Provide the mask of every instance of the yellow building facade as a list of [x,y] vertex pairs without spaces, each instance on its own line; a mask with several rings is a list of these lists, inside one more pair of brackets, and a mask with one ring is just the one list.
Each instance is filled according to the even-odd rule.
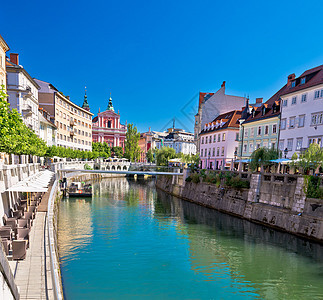
[[10,50],[9,47],[1,35],[0,36],[0,89],[2,85],[6,88],[6,52]]

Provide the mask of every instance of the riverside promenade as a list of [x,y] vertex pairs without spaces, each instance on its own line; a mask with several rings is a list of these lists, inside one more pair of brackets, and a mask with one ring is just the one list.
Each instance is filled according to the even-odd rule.
[[30,245],[25,260],[15,261],[8,261],[15,279],[16,284],[19,290],[20,295],[20,299],[24,300],[27,299],[54,299],[54,295],[52,287],[51,268],[49,252],[49,246],[48,233],[46,225],[47,205],[51,187],[44,196],[36,214],[33,225],[31,229],[29,241]]

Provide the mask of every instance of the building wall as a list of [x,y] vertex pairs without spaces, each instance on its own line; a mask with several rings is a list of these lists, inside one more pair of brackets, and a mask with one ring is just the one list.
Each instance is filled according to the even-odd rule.
[[237,134],[239,134],[239,129],[227,128],[226,129],[218,130],[212,132],[201,134],[200,137],[201,144],[200,145],[200,152],[201,168],[222,169],[224,168],[224,166],[230,167],[231,163],[234,158],[234,152],[238,150],[238,145]]
[[[244,123],[240,126],[239,137],[239,147],[238,156],[241,158],[249,158],[253,151],[261,147],[273,148],[276,149],[278,148],[278,144],[279,124],[280,120],[278,116],[275,117],[248,123]],[[266,128],[267,126],[268,133],[266,133]],[[260,135],[258,132],[260,126]]]
[[44,117],[40,113],[40,138],[41,138],[46,142],[47,146],[57,146],[57,130],[54,126],[50,125]]
[[[230,111],[236,110],[240,110],[245,104],[245,98],[243,97],[228,95],[225,94],[225,84],[222,84],[222,87],[213,95],[200,105],[198,113],[195,117],[195,125],[194,132],[196,144],[198,149],[200,142],[200,137],[197,135],[201,132],[202,128],[201,123],[203,125],[212,121],[221,114]],[[196,150],[199,152],[199,149]]]
[[126,135],[127,130],[126,125],[120,124],[120,115],[111,110],[107,110],[98,114],[96,121],[92,123],[93,127],[93,142],[107,142],[110,147],[122,147],[124,151],[124,146]]
[[88,151],[92,150],[92,114],[73,103],[68,99],[59,93],[55,93],[55,124],[57,127],[57,146],[69,147],[74,149],[78,149]]
[[92,113],[84,109],[72,102],[69,98],[64,96],[48,83],[40,80],[34,80],[39,84],[40,88],[39,97],[39,106],[51,114],[51,120],[57,127],[57,131],[56,135],[57,141],[57,146],[61,146],[85,151],[92,151]]
[[0,35],[0,90],[2,85],[4,85],[5,90],[6,88],[6,53],[9,49],[8,45],[6,43]]
[[[295,152],[299,153],[301,149],[308,148],[310,143],[314,142],[319,144],[322,148],[323,144],[323,84],[322,84],[302,90],[286,95],[282,95],[281,128],[279,142],[279,149],[283,150],[287,148],[288,150],[287,157],[290,159]],[[292,105],[292,99],[296,96],[296,103]],[[315,98],[315,91],[319,92],[319,97]],[[302,101],[302,96],[306,94],[306,101]],[[316,116],[316,122],[314,122],[314,116]],[[287,101],[287,105],[285,105],[285,101]],[[305,118],[303,123],[303,117]]]
[[36,134],[39,135],[39,123],[38,100],[38,88],[33,81],[28,78],[21,69],[19,69],[8,67],[7,70],[7,88],[8,100],[11,109],[17,109],[22,116],[24,123],[30,128],[35,131]]

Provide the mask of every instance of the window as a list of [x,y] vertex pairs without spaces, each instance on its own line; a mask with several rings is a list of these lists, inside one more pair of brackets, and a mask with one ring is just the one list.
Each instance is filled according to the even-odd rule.
[[269,130],[269,126],[267,124],[265,127],[265,134],[267,134],[268,136]]
[[221,148],[217,147],[217,156],[219,156],[220,149]]
[[284,149],[284,140],[280,140],[279,143],[279,150],[283,151]]
[[248,151],[247,150],[247,144],[244,144],[243,151],[244,152]]
[[248,129],[245,129],[244,133],[244,137],[247,138],[248,136]]
[[292,97],[292,104],[291,102],[292,106],[294,103],[295,105],[297,101],[297,97]]
[[224,132],[222,135],[222,141],[225,141],[226,135]]
[[201,144],[204,144],[204,137],[202,137],[201,142]]
[[296,85],[296,81],[293,81],[291,84],[292,87],[295,87]]
[[212,141],[216,142],[216,135],[214,135],[214,140]]
[[289,121],[289,128],[295,128],[295,117],[291,117]]
[[312,114],[311,120],[311,124],[312,126],[321,125],[323,124],[323,112],[318,113]]
[[212,155],[213,156],[215,156],[215,148],[213,148]]
[[310,145],[310,144],[314,143],[319,145],[322,146],[322,137],[315,137],[313,138],[309,138],[309,147]]
[[286,119],[282,119],[281,122],[281,130],[285,130],[286,128]]
[[249,145],[249,152],[252,153],[253,151],[253,145],[251,142]]
[[221,156],[224,156],[224,147],[222,147],[221,154]]
[[305,84],[305,79],[307,78],[304,77],[302,78],[301,79],[301,84]]
[[288,103],[288,99],[284,99],[286,100],[283,100],[283,106],[286,107]]
[[207,155],[207,149],[205,149],[205,158]]
[[258,149],[262,146],[260,145],[262,144],[258,143],[257,142],[256,149]]
[[258,135],[261,135],[261,126],[259,126],[258,129]]
[[298,127],[304,127],[305,121],[305,115],[301,115],[300,114],[299,119]]
[[314,99],[316,99],[320,97],[320,90],[316,90],[318,91],[315,91],[314,95]]
[[301,150],[302,146],[302,144],[303,138],[297,138],[296,141],[296,150]]
[[288,151],[292,151],[293,145],[293,139],[288,139],[287,142],[287,147]]
[[273,124],[272,129],[272,133],[275,134],[277,133],[277,125],[275,124]]
[[301,100],[302,104],[304,101],[305,103],[307,99],[307,95],[305,94],[303,94]]
[[211,145],[212,141],[212,136],[209,136],[209,142]]
[[201,157],[203,157],[203,149],[201,149]]
[[234,140],[238,141],[239,139],[239,133],[236,133],[236,139]]
[[251,128],[250,133],[250,137],[253,137],[254,135],[254,128]]
[[205,140],[205,144],[209,143],[208,142],[208,139],[206,135]]

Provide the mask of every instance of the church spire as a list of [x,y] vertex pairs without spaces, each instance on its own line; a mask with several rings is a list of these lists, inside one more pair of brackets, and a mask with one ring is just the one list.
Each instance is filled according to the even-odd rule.
[[90,108],[87,100],[86,87],[85,85],[85,92],[84,99],[83,103],[82,108],[88,111],[90,111]]
[[113,104],[112,103],[112,99],[111,94],[110,92],[110,96],[108,104],[108,110],[114,111]]

